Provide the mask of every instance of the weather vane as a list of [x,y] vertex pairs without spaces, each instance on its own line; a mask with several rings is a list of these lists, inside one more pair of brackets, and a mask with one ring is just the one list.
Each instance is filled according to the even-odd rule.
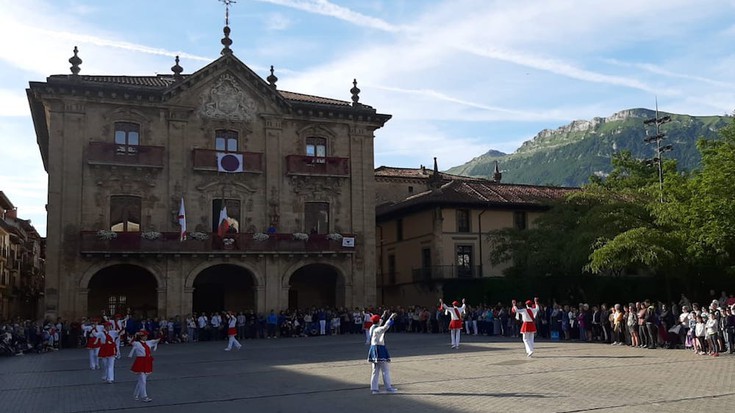
[[221,2],[225,5],[226,9],[226,25],[229,25],[229,8],[231,4],[236,3],[236,1],[234,0],[218,0]]

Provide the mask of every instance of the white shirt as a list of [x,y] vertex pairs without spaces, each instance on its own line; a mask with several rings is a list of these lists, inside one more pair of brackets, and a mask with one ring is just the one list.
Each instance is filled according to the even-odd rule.
[[385,334],[390,327],[393,323],[393,320],[389,319],[384,325],[378,327],[378,324],[374,324],[370,329],[370,345],[384,345],[384,338]]
[[[128,356],[129,357],[145,357],[145,349],[140,342],[136,340],[132,344],[132,348]],[[154,340],[147,340],[146,343],[150,348],[152,352],[157,349],[157,345],[160,339],[156,339]]]
[[198,318],[198,324],[199,328],[205,328],[208,320],[206,316],[203,315]]
[[[453,320],[461,320],[461,315],[465,313],[465,309],[466,307],[464,303],[461,307],[453,307],[455,306],[450,307],[443,303],[442,302],[442,307],[445,311],[445,313],[450,315],[452,321]],[[455,311],[455,309],[457,310],[459,311]]]

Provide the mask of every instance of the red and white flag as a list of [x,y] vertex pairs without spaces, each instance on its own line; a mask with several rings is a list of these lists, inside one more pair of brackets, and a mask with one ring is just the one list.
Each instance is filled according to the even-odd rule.
[[180,241],[186,240],[186,232],[187,228],[186,225],[186,221],[184,201],[183,196],[181,199],[180,208],[178,216],[178,220],[180,227]]
[[223,205],[223,207],[220,213],[219,220],[218,228],[217,232],[220,237],[222,237],[228,232],[229,228],[229,223],[228,216],[226,208],[227,207]]

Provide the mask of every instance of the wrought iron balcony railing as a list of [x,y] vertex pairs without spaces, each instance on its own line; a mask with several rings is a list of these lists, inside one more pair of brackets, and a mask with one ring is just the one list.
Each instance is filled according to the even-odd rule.
[[[140,232],[117,232],[115,238],[109,239],[103,239],[98,236],[96,231],[83,231],[80,235],[80,253],[85,254],[188,254],[211,253],[261,254],[294,253],[349,253],[354,251],[354,246],[345,246],[342,240],[333,240],[326,234],[310,234],[307,240],[298,240],[290,233],[269,234],[268,239],[260,241],[253,239],[254,233],[239,233],[227,234],[221,238],[215,233],[208,234],[209,238],[204,240],[193,239],[189,237],[183,241],[179,241],[179,232],[164,232],[156,239],[143,239]],[[343,234],[344,237],[354,237],[348,234]]]
[[[217,153],[222,151],[220,151],[209,149],[202,149],[196,148],[192,150],[193,162],[193,167],[196,170],[211,171],[217,171]],[[243,168],[244,172],[248,172],[263,173],[263,154],[256,152],[229,152],[227,153],[240,154],[243,158]]]
[[131,166],[157,168],[162,168],[164,164],[164,147],[160,146],[126,145],[120,145],[109,142],[90,142],[87,149],[86,159],[89,164],[102,165]]
[[306,156],[296,155],[288,155],[286,158],[287,174],[296,175],[314,175],[337,176],[345,177],[350,175],[349,164],[349,158],[325,157]]

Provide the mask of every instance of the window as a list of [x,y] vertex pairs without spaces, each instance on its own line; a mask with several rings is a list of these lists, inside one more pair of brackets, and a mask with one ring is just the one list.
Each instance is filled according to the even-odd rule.
[[315,163],[324,163],[326,155],[326,139],[324,138],[311,137],[306,139],[306,156],[315,157],[313,161]]
[[525,230],[527,227],[527,216],[525,211],[516,211],[515,210],[513,219],[514,221],[514,228],[518,230]]
[[108,299],[108,314],[123,314],[127,311],[126,308],[126,296],[110,296]]
[[398,219],[396,222],[396,235],[397,241],[402,241],[403,239],[403,223],[402,219]]
[[470,232],[470,215],[469,210],[465,209],[456,209],[456,218],[457,232]]
[[236,131],[226,130],[216,130],[215,133],[215,149],[220,152],[238,152],[238,134]]
[[413,194],[414,190],[414,187],[412,186],[408,186],[408,192],[409,194]]
[[329,232],[329,204],[321,202],[306,202],[304,208],[304,229],[310,233],[315,234],[325,234]]
[[114,136],[116,148],[116,155],[135,155],[138,153],[139,137],[139,125],[134,123],[126,122],[116,122],[115,125],[115,136]]
[[456,248],[456,261],[457,277],[471,277],[473,272],[473,247],[470,245],[458,245]]
[[[229,225],[228,232],[231,233],[236,233],[240,231],[239,225],[240,219],[240,201],[232,199],[225,199],[224,204],[226,208],[227,216],[227,220]],[[223,203],[223,199],[216,199],[212,201],[212,231],[217,233],[220,223],[220,214],[222,210]]]
[[140,231],[141,219],[141,198],[133,196],[111,196],[110,201],[110,230],[120,232],[136,232]]

